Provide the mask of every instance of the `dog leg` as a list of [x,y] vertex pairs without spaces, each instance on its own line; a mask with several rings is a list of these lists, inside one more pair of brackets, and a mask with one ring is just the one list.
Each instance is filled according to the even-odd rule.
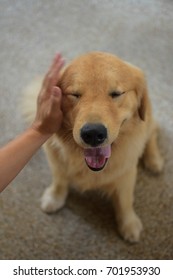
[[133,208],[133,201],[134,185],[135,187],[137,169],[136,166],[129,171],[117,180],[115,190],[112,197],[117,221],[118,228],[120,233],[125,240],[132,242],[138,242],[139,240],[140,234],[142,230],[142,224],[140,220],[136,214]]
[[41,199],[41,208],[44,212],[49,213],[53,213],[55,212],[64,206],[68,193],[68,189],[69,183],[65,166],[64,167],[64,163],[60,158],[60,156],[57,150],[53,150],[50,145],[47,145],[44,147],[47,154],[49,163],[53,178],[52,184],[45,190]]
[[45,191],[41,199],[41,208],[44,212],[49,213],[53,213],[60,209],[64,206],[68,192],[68,185],[66,184],[62,184],[61,182],[61,185],[57,182],[54,181]]
[[143,156],[143,160],[145,167],[151,171],[156,174],[159,173],[163,170],[164,161],[160,153],[157,140],[158,132],[158,128],[155,124],[155,126],[149,139],[146,145]]

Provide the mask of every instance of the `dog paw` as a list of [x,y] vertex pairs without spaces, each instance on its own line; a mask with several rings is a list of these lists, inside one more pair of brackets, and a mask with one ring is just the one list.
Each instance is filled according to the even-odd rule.
[[162,172],[164,166],[164,162],[163,158],[159,155],[156,155],[158,156],[147,158],[145,159],[144,162],[145,167],[153,173],[156,174],[158,174]]
[[67,197],[61,194],[54,194],[51,188],[47,188],[44,193],[41,199],[41,208],[44,212],[49,213],[53,213],[60,209],[64,206],[66,198]]
[[139,241],[141,232],[143,227],[141,222],[137,215],[135,213],[131,213],[123,220],[119,226],[119,230],[122,237],[126,240],[132,243],[135,243]]

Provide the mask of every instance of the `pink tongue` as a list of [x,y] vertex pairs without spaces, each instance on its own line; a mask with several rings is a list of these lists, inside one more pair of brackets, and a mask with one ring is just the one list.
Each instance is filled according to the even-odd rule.
[[104,147],[88,148],[84,149],[84,153],[85,159],[90,168],[99,169],[103,167],[104,167],[105,164],[107,159],[110,157],[111,153],[111,146],[109,145]]

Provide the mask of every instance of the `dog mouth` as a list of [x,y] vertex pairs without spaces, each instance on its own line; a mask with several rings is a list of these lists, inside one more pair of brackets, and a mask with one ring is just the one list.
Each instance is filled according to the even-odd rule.
[[111,155],[111,145],[108,145],[103,147],[99,147],[85,148],[84,151],[85,161],[88,167],[93,171],[101,171],[105,166],[108,160],[108,159]]

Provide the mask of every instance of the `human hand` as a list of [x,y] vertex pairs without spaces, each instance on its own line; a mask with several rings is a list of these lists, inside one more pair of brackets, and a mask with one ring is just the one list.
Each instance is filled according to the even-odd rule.
[[61,90],[60,88],[56,86],[59,80],[59,73],[61,69],[64,64],[64,61],[61,55],[61,54],[58,53],[55,57],[50,68],[43,81],[41,90],[40,91],[37,101],[37,111],[35,119],[32,125],[32,129],[33,128],[42,134],[51,136],[52,134],[57,132],[61,125],[63,114],[62,115],[61,105],[61,101],[62,95]]

